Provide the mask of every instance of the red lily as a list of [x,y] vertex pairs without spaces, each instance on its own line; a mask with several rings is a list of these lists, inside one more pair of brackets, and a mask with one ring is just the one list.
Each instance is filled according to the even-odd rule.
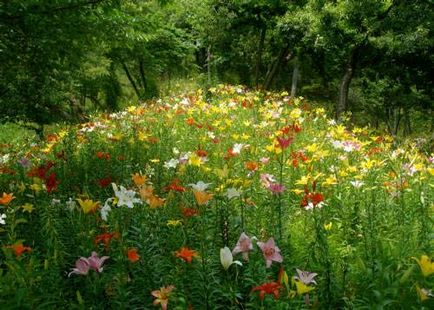
[[56,179],[56,175],[53,171],[45,180],[46,188],[48,193],[50,193],[57,188],[57,186],[59,183],[58,179],[57,181]]
[[195,216],[199,214],[198,210],[197,210],[193,208],[182,208],[181,211],[184,217],[188,218],[191,217]]
[[111,239],[120,237],[118,232],[114,232],[112,233],[104,233],[97,235],[95,239],[94,240],[94,244],[104,243],[105,248],[108,249]]
[[252,289],[252,292],[259,291],[259,296],[261,300],[264,300],[265,296],[265,294],[273,294],[275,299],[278,299],[279,297],[279,289],[283,286],[277,282],[273,282],[275,281],[271,282],[268,282],[261,285],[257,286]]
[[113,178],[110,176],[108,176],[98,180],[97,182],[98,186],[101,186],[99,187],[104,188],[108,186],[113,182]]
[[186,188],[180,185],[180,180],[175,178],[176,179],[173,179],[172,183],[165,187],[166,190],[170,191],[185,192]]

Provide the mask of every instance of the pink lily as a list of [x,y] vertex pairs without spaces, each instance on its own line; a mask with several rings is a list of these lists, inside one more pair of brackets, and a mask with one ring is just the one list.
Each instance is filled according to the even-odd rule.
[[284,192],[285,188],[285,186],[281,184],[275,183],[271,183],[268,187],[269,190],[274,194],[280,194]]
[[293,137],[289,137],[285,139],[286,138],[277,137],[278,145],[279,143],[280,148],[285,149],[290,145],[293,143],[293,139],[294,139]]
[[87,275],[89,270],[89,263],[87,258],[83,257],[80,257],[75,263],[75,268],[71,268],[72,271],[68,274],[68,277],[72,276],[70,275],[72,274]]
[[264,187],[268,188],[271,184],[275,183],[276,181],[274,176],[270,174],[261,174],[260,177],[261,183]]
[[248,252],[252,250],[253,250],[253,245],[251,240],[243,231],[240,236],[238,241],[236,245],[232,251],[232,254],[235,255],[241,252],[244,259],[244,260],[248,261]]
[[102,266],[105,261],[106,260],[110,257],[106,256],[102,256],[104,257],[99,258],[97,253],[93,251],[91,256],[88,259],[89,267],[96,271],[97,272],[101,272],[103,271],[103,267]]
[[266,266],[268,269],[271,265],[273,261],[282,263],[283,259],[280,253],[280,249],[275,245],[275,242],[273,238],[270,238],[266,243],[262,242],[257,242],[257,244],[261,249],[263,253],[264,257],[266,261]]

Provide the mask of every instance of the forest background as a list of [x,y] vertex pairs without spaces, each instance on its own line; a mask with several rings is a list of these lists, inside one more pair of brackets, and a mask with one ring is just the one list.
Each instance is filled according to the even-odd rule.
[[42,133],[45,124],[62,121],[72,122],[81,121],[91,111],[115,111],[130,104],[199,87],[205,88],[220,83],[241,84],[261,90],[287,90],[293,96],[305,96],[314,102],[318,102],[337,117],[348,116],[355,123],[385,129],[394,136],[424,135],[432,146],[434,126],[433,81],[434,71],[433,37],[434,5],[432,1],[416,0],[381,0],[348,1],[302,0],[291,1],[275,0],[188,0],[166,1],[102,0],[2,0],[0,6],[0,118],[2,122],[19,122]]

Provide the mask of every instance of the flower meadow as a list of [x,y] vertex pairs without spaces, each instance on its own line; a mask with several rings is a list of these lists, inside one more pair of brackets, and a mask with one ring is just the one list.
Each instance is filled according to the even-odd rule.
[[433,246],[434,156],[420,151],[414,143],[396,145],[390,136],[376,134],[367,128],[347,127],[328,118],[324,109],[314,107],[304,98],[290,99],[287,93],[265,93],[249,91],[240,86],[220,85],[204,93],[200,91],[150,102],[142,106],[132,106],[121,112],[90,117],[86,124],[65,126],[38,143],[30,141],[21,145],[2,145],[0,151],[0,302],[1,309],[51,309],[57,307],[72,309],[427,309],[433,306],[434,273]]

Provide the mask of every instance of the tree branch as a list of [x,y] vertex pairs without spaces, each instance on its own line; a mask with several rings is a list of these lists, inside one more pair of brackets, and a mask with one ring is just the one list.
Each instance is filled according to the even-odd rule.
[[101,3],[111,1],[109,0],[87,0],[89,1],[84,1],[69,5],[55,7],[48,9],[41,8],[41,7],[36,5],[29,8],[24,14],[18,15],[10,15],[4,14],[0,15],[0,18],[5,18],[6,19],[13,20],[22,18],[26,15],[31,14],[36,14],[43,15],[52,14],[58,12],[62,12],[79,9],[86,6],[99,4]]

